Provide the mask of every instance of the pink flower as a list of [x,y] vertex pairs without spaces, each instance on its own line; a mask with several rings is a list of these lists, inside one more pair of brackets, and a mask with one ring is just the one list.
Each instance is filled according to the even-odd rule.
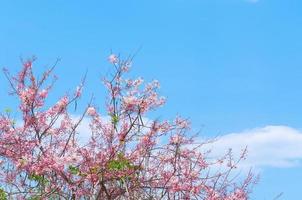
[[239,189],[237,189],[234,193],[229,196],[228,196],[226,200],[247,200],[247,198],[246,194],[243,190]]
[[76,97],[80,97],[82,93],[82,87],[78,86],[76,89],[75,95]]
[[87,112],[87,114],[91,116],[95,116],[97,113],[95,108],[93,107],[88,107]]
[[108,61],[113,64],[117,63],[118,62],[118,58],[115,54],[111,54],[108,58]]
[[140,86],[143,82],[144,80],[140,77],[138,78],[137,79],[133,81],[133,86],[136,87]]
[[183,119],[179,117],[178,117],[175,119],[175,123],[179,128],[184,129],[190,128],[188,127],[190,126],[188,121],[185,119]]
[[41,91],[40,90],[39,96],[42,98],[46,98],[48,93],[48,91],[44,89]]
[[128,72],[130,67],[127,63],[125,66],[124,64],[121,68],[122,71],[124,72]]
[[62,98],[58,103],[58,107],[61,109],[65,108],[67,106],[68,102],[69,102],[68,97],[66,97],[66,96]]
[[30,68],[32,65],[32,61],[28,60],[30,61],[25,62],[24,65],[25,68]]
[[136,105],[138,105],[139,102],[137,101],[139,101],[136,97],[132,96],[126,96],[128,97],[124,97],[123,100],[125,107],[125,109],[129,110],[133,109]]
[[170,142],[171,144],[175,144],[175,145],[179,144],[183,141],[183,137],[179,135],[175,135],[170,138]]

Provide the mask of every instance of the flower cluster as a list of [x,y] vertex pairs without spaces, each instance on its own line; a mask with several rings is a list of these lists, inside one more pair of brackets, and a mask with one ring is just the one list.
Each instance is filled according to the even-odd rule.
[[[65,95],[48,108],[45,102],[53,85],[44,85],[52,70],[46,71],[41,78],[37,79],[32,70],[34,60],[30,60],[24,63],[21,72],[16,76],[9,78],[14,92],[20,100],[19,111],[23,117],[21,122],[15,123],[9,114],[0,115],[0,185],[4,187],[0,190],[0,194],[5,196],[9,199],[189,199],[222,200],[247,200],[249,187],[253,175],[249,175],[243,183],[236,183],[230,175],[236,162],[229,156],[224,156],[213,162],[201,149],[202,144],[198,144],[196,140],[188,134],[189,128],[189,121],[177,116],[175,120],[148,120],[147,115],[149,111],[157,109],[165,103],[165,99],[158,95],[159,81],[144,84],[143,78],[131,79],[124,79],[124,74],[129,71],[131,60],[123,60],[118,56],[111,54],[107,60],[113,65],[113,76],[103,81],[108,90],[107,107],[107,116],[101,115],[96,107],[89,104],[80,117],[73,117],[69,111],[69,107],[78,101],[82,93],[82,83],[72,96]],[[85,130],[85,134],[89,138],[84,145],[78,136],[79,127],[83,120],[89,120],[89,129]],[[232,165],[214,173],[212,169],[221,161]],[[6,76],[10,77],[6,70]]]

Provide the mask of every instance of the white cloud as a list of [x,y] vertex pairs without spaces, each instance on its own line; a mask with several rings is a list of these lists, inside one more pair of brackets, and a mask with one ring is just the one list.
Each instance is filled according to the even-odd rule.
[[235,154],[239,152],[247,146],[248,152],[247,159],[241,163],[241,166],[246,167],[260,168],[263,167],[293,167],[302,166],[302,132],[296,129],[291,128],[286,126],[265,126],[267,127],[253,129],[244,131],[240,133],[233,133],[222,136],[215,142],[206,146],[212,149],[212,155],[217,156],[221,155],[225,152],[230,148],[232,148]]
[[[286,126],[265,126],[265,127],[246,130],[238,133],[232,133],[223,135],[213,142],[205,145],[204,148],[213,150],[211,156],[223,156],[231,147],[236,157],[246,146],[248,149],[247,159],[241,162],[241,167],[245,168],[249,168],[251,167],[259,169],[263,167],[293,167],[302,166],[302,131]],[[81,143],[87,142],[91,135],[89,128],[90,118],[85,117],[78,128],[78,136]],[[149,123],[153,121],[144,118],[145,123]],[[104,120],[110,121],[109,117],[105,117]],[[73,116],[72,119],[77,119],[79,116]]]

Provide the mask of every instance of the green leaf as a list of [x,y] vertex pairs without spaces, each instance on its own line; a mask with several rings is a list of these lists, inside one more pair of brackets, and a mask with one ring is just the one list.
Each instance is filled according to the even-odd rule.
[[0,188],[0,200],[7,200],[8,199],[7,196],[6,192],[4,190]]
[[5,111],[7,113],[11,113],[13,111],[9,108],[6,108]]
[[44,176],[34,174],[30,174],[32,175],[29,175],[29,180],[32,180],[37,182],[41,184],[45,184],[49,182],[48,180],[44,178]]
[[30,197],[26,200],[40,200],[40,197],[36,195],[34,196]]
[[34,174],[30,174],[32,175],[29,175],[29,179],[31,180],[38,181],[38,182],[42,180],[44,178],[42,176]]
[[123,155],[124,154],[118,154],[117,159],[115,160],[110,161],[108,164],[109,171],[110,170],[117,170],[117,171],[121,170],[130,169],[132,165],[131,165],[130,161],[126,159]]
[[69,166],[69,170],[71,174],[76,175],[80,173],[80,172],[79,168],[71,165]]
[[119,118],[117,114],[112,114],[111,116],[111,120],[114,125],[115,127],[119,121]]

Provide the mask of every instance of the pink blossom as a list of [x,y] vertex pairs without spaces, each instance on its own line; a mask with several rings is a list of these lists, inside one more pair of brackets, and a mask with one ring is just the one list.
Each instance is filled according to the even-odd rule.
[[184,129],[189,128],[189,124],[188,120],[183,119],[179,117],[178,116],[175,120],[175,123],[179,128]]
[[128,72],[130,68],[130,64],[125,63],[127,64],[123,65],[122,64],[121,70],[124,72]]
[[39,92],[39,96],[42,98],[46,98],[48,94],[48,91],[44,89],[43,90]]
[[97,113],[95,108],[90,106],[90,107],[87,108],[87,114],[91,116],[95,116]]
[[67,96],[63,97],[58,103],[58,106],[61,108],[65,108],[67,105],[69,101]]
[[240,189],[237,189],[234,193],[227,197],[226,200],[247,200],[246,192]]
[[108,61],[113,64],[116,64],[118,62],[118,58],[115,54],[111,54],[108,58]]
[[82,93],[82,87],[80,86],[79,85],[76,89],[75,95],[76,97],[80,97]]
[[[114,76],[103,80],[108,92],[105,104],[108,114],[113,119],[101,118],[93,106],[89,106],[82,116],[90,115],[88,127],[84,131],[87,137],[87,142],[80,141],[77,133],[81,132],[82,119],[75,119],[69,112],[71,104],[81,95],[81,86],[77,88],[71,100],[66,95],[54,104],[44,105],[52,85],[40,90],[40,86],[45,85],[50,72],[46,71],[40,80],[34,74],[30,63],[24,65],[20,73],[12,78],[17,97],[20,99],[19,110],[21,117],[21,123],[13,123],[13,119],[6,113],[0,114],[0,184],[6,188],[12,187],[12,191],[21,190],[23,194],[11,194],[10,199],[25,198],[31,198],[37,190],[44,196],[40,199],[52,199],[60,196],[69,199],[81,199],[88,197],[106,199],[142,199],[152,195],[156,200],[162,194],[162,199],[170,199],[239,200],[248,200],[248,187],[252,181],[252,176],[247,176],[242,186],[228,176],[234,168],[218,170],[215,161],[209,160],[198,142],[190,137],[188,120],[178,117],[173,121],[157,119],[150,123],[144,119],[149,118],[148,111],[154,110],[164,103],[164,99],[158,95],[159,81],[144,84],[142,78],[125,80],[123,75],[128,69],[129,61],[119,61],[117,56],[113,54],[107,59],[116,66],[112,69]],[[216,159],[231,166],[238,160],[224,156]],[[43,179],[47,182],[44,187],[40,187]]]
[[32,65],[32,61],[28,60],[28,61],[24,63],[24,67],[27,68],[31,67]]
[[131,109],[129,110],[133,109],[137,104],[138,106],[139,101],[136,97],[132,96],[127,96],[123,98],[123,102],[125,106],[126,109]]
[[177,135],[172,136],[170,139],[170,143],[176,145],[180,144],[183,140],[183,137],[177,134]]

